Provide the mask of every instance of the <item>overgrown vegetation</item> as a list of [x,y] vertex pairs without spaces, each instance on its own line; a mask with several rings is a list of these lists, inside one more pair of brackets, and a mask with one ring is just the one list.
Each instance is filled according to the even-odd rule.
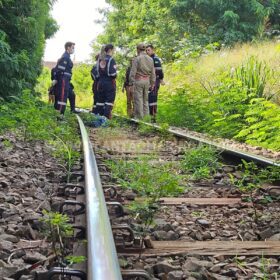
[[41,71],[41,60],[44,50],[45,40],[49,38],[55,33],[58,28],[56,22],[50,17],[50,10],[55,0],[29,0],[25,1],[7,0],[2,0],[0,3],[0,98],[8,99],[12,96],[20,96],[25,88],[33,89],[36,83],[37,78]]
[[[257,205],[258,201],[256,200],[256,196],[259,188],[261,187],[263,183],[270,183],[276,181],[280,179],[279,167],[273,166],[268,167],[261,170],[255,163],[251,162],[247,162],[243,159],[241,164],[237,167],[241,170],[241,178],[236,178],[231,174],[231,181],[234,186],[238,188],[241,192],[247,196],[247,200],[252,203],[254,211],[254,219],[257,224],[259,221],[259,216],[256,205]],[[272,198],[267,201],[271,203]],[[267,200],[267,199],[262,202]]]
[[45,210],[43,212],[44,216],[40,219],[43,224],[43,228],[42,230],[44,234],[51,243],[52,249],[52,253],[54,253],[56,257],[56,261],[63,266],[67,266],[71,267],[73,264],[83,262],[87,259],[83,256],[74,256],[68,255],[71,251],[69,247],[70,243],[70,239],[74,236],[74,230],[71,224],[68,216],[60,213],[54,212],[49,212]]
[[[272,70],[270,60],[274,55],[279,56],[279,52],[274,45],[258,46],[262,48],[269,47],[275,49],[267,55],[266,60],[262,61],[256,56],[250,56],[245,60],[241,58],[239,64],[231,61],[236,57],[237,49],[231,52],[224,52],[222,56],[218,53],[202,58],[197,61],[187,60],[173,64],[168,72],[169,83],[166,87],[161,89],[159,116],[160,121],[202,132],[206,132],[217,137],[234,138],[243,142],[280,151],[279,141],[280,129],[278,98],[279,98],[279,82],[276,77],[279,72],[274,64]],[[249,46],[247,51],[257,50]]]
[[172,164],[168,164],[168,163],[160,165],[159,163],[153,161],[152,157],[143,157],[136,161],[128,161],[122,160],[115,162],[110,160],[108,163],[113,175],[121,185],[125,188],[131,189],[138,193],[141,196],[153,201],[153,202],[157,202],[160,197],[169,196],[175,195],[183,191],[182,187],[180,185],[180,176],[175,173]]
[[263,38],[266,33],[278,28],[280,20],[279,15],[280,7],[277,0],[265,1],[227,1],[193,0],[189,1],[183,0],[154,0],[132,1],[126,0],[122,1],[114,0],[110,0],[106,2],[113,8],[103,10],[105,22],[105,32],[98,37],[97,43],[112,43],[116,45],[120,48],[119,56],[134,55],[136,45],[141,41],[153,43],[158,47],[157,50],[160,56],[169,61],[189,55],[194,51],[199,52],[203,51],[204,47],[211,48],[209,44],[215,48],[221,46],[222,44],[231,45],[237,42],[245,42]]
[[153,158],[149,157],[144,157],[136,161],[127,161],[121,160],[116,162],[114,161],[108,161],[107,163],[111,170],[112,174],[117,181],[119,183],[125,188],[130,189],[137,193],[140,198],[131,204],[129,208],[136,220],[140,220],[143,226],[139,232],[142,237],[142,247],[144,239],[148,231],[149,227],[152,223],[155,215],[159,209],[159,198],[167,196],[175,196],[181,193],[184,189],[180,185],[182,178],[177,174],[172,164],[167,163],[159,165],[158,161],[153,163]]
[[203,145],[198,146],[198,147],[186,150],[183,158],[181,162],[181,166],[184,171],[190,174],[191,178],[195,180],[205,179],[208,178],[215,173],[220,166],[219,159],[219,154],[216,149],[209,146]]
[[66,171],[67,171],[68,177],[70,176],[71,168],[77,159],[80,140],[77,131],[77,124],[76,117],[70,114],[66,114],[66,122],[57,122],[58,113],[52,107],[47,105],[36,96],[29,91],[25,91],[20,99],[15,98],[14,101],[8,103],[0,102],[0,109],[1,113],[0,118],[0,133],[3,133],[9,130],[17,134],[18,137],[24,141],[43,140],[50,145],[53,155],[57,157],[61,162]]

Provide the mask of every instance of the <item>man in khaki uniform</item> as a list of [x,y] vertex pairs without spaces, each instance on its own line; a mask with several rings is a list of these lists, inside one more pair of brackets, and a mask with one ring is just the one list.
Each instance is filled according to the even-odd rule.
[[129,86],[133,87],[134,112],[134,117],[140,119],[149,114],[149,110],[148,97],[149,88],[154,88],[154,86],[156,79],[153,59],[146,54],[145,49],[145,45],[141,43],[137,47],[137,52],[138,56],[133,59],[132,66],[130,73],[129,80]]

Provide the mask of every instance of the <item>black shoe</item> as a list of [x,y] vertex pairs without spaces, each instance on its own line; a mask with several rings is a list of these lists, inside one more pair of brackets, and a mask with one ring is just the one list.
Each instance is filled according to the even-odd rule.
[[77,114],[81,113],[79,111],[75,110],[71,110],[71,113]]

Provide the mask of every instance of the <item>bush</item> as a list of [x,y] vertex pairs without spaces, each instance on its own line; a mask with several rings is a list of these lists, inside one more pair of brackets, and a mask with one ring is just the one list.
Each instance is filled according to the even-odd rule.
[[[185,127],[196,131],[209,133],[214,136],[232,138],[252,144],[272,149],[279,150],[279,141],[280,129],[278,125],[279,121],[279,107],[277,103],[279,96],[279,80],[275,77],[280,74],[275,61],[275,57],[279,57],[279,51],[277,45],[270,43],[258,45],[247,45],[231,50],[226,50],[203,56],[198,59],[186,59],[180,62],[179,61],[167,66],[167,86],[160,89],[159,102],[159,121],[173,125]],[[243,54],[248,52],[254,54],[244,59]],[[262,54],[261,51],[267,52]]]

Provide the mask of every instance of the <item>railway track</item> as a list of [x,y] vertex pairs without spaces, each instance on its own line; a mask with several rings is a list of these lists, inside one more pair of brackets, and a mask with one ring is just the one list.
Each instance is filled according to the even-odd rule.
[[[253,261],[272,257],[273,262],[278,262],[280,241],[269,240],[267,225],[259,229],[254,224],[252,228],[258,233],[254,236],[250,236],[251,232],[239,231],[237,225],[244,223],[252,223],[252,204],[242,200],[242,195],[226,185],[209,183],[205,184],[197,182],[192,188],[195,192],[189,191],[179,197],[168,197],[160,199],[160,206],[167,214],[167,220],[162,221],[161,215],[157,215],[156,225],[149,233],[151,239],[145,240],[144,250],[138,247],[137,236],[134,242],[136,246],[116,245],[119,256],[129,260],[130,266],[144,268],[154,277],[161,279],[191,279],[191,274],[197,273],[195,266],[201,267],[206,258],[212,258],[213,266],[209,267],[209,261],[201,278],[194,279],[253,279],[250,273],[237,266],[236,270],[223,271],[223,267],[231,266],[230,262],[239,262],[238,257],[245,258],[244,263],[248,261],[248,268]],[[154,140],[154,136],[143,139],[142,149],[130,148],[142,145],[137,142],[137,136],[130,132],[122,135],[101,135],[101,140],[91,135],[92,140],[95,144],[95,151],[99,156],[99,163],[103,170],[102,181],[104,186],[115,186],[120,194],[118,199],[127,207],[132,194],[128,194],[116,185],[115,179],[109,166],[106,167],[106,162],[111,160],[119,162],[125,161],[129,162],[143,156],[152,154],[156,151],[148,151],[154,145],[150,145]],[[172,149],[179,143],[168,150],[169,140],[161,148],[156,144],[159,161],[176,161],[176,157],[180,156],[180,149],[172,153]],[[270,159],[264,159],[239,152],[234,154],[239,157],[249,159],[265,166],[270,165],[277,165],[278,163]],[[186,265],[190,269],[189,274],[182,270],[183,265],[179,266],[172,265],[172,261],[166,264],[164,259],[173,258],[173,264],[178,262],[178,258],[183,258]],[[229,217],[228,213],[243,213],[236,217],[232,229],[226,222]],[[278,202],[266,212],[265,207],[260,205],[260,210],[267,214],[275,207],[276,211],[280,210]],[[131,223],[135,229],[135,220],[123,217],[120,221]],[[186,217],[198,212],[207,214],[202,217]],[[221,256],[228,259],[228,263],[220,264],[218,260]],[[279,230],[279,214],[272,217],[278,220],[275,231]],[[185,255],[200,257],[189,260]],[[142,259],[139,263],[137,256],[140,252]],[[220,232],[215,236],[214,231],[218,228]],[[245,221],[239,217],[251,217]],[[179,138],[186,137],[185,135],[179,134]],[[182,227],[184,220],[186,220],[185,227]],[[180,211],[181,218],[176,216]],[[238,269],[243,276],[237,274]],[[279,264],[274,264],[274,270]],[[125,245],[125,239],[121,242]],[[181,214],[186,211],[187,215]],[[232,150],[228,153],[233,154]],[[169,157],[166,153],[170,153]]]
[[[272,165],[280,167],[280,154],[265,150],[260,147],[257,149],[241,143],[238,147],[236,142],[235,142],[224,139],[214,139],[208,136],[208,137],[200,133],[196,133],[188,130],[176,127],[167,128],[167,132],[182,139],[184,139],[212,146],[221,151],[222,153],[227,154],[250,161],[253,161],[263,166]],[[150,127],[154,128],[159,131],[162,130],[161,126],[156,124],[148,123],[134,119],[129,119],[116,115],[116,117],[125,119],[127,121],[138,124],[143,124]]]
[[[276,233],[280,232],[279,200],[258,205],[258,210],[264,218],[259,226],[254,222],[252,204],[243,201],[241,192],[229,186],[229,172],[239,175],[236,166],[226,161],[214,179],[189,182],[184,177],[180,183],[184,190],[175,197],[161,197],[158,203],[159,210],[155,216],[155,223],[149,225],[143,241],[140,233],[143,221],[137,219],[128,206],[134,201],[142,203],[139,193],[131,188],[123,188],[117,175],[113,173],[111,162],[119,164],[145,161],[153,167],[170,164],[169,171],[181,175],[176,168],[183,156],[182,151],[190,146],[187,142],[174,139],[163,140],[157,135],[142,136],[134,129],[129,128],[105,129],[91,129],[88,139],[82,120],[78,117],[82,137],[84,157],[82,165],[73,171],[71,183],[59,187],[58,191],[63,198],[56,200],[56,209],[65,214],[69,214],[75,230],[75,238],[70,242],[72,254],[76,256],[86,256],[87,262],[80,264],[76,264],[72,268],[57,266],[50,259],[56,257],[51,255],[11,274],[11,279],[51,279],[56,277],[82,279],[218,279],[276,279],[280,274],[279,267],[280,243]],[[280,165],[274,160],[237,152],[236,156],[252,160],[264,165]],[[32,242],[21,240],[14,252],[20,248],[27,251],[32,247],[45,246],[44,240],[37,240],[35,235]],[[181,133],[175,135],[197,141],[201,140]],[[261,190],[265,194],[271,190],[278,190],[275,185]],[[6,257],[12,266],[13,252]],[[35,224],[33,219],[30,223],[31,236]],[[79,237],[84,239],[86,234],[87,244],[78,241]],[[45,208],[39,205],[37,209]]]

